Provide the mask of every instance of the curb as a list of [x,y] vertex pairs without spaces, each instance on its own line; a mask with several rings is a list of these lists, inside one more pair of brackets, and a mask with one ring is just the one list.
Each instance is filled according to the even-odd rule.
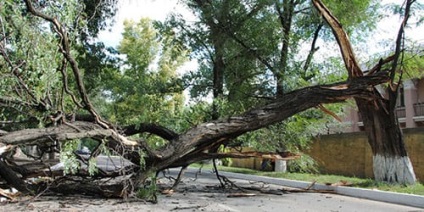
[[[384,191],[350,187],[338,186],[330,186],[322,184],[315,183],[310,189],[323,190],[329,190],[333,191],[338,194],[348,196],[378,201],[391,203],[422,208],[424,208],[424,196],[391,192]],[[283,179],[279,178],[275,178],[263,176],[259,176],[228,172],[220,171],[219,173],[227,177],[255,181],[261,181],[266,183],[290,187],[297,188],[307,188],[312,184],[309,182]]]

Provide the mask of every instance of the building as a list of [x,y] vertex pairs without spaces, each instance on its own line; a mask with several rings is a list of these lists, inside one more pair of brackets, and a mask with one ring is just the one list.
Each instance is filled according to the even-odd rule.
[[[424,126],[424,79],[414,79],[410,80],[404,80],[402,86],[399,90],[396,112],[401,128],[413,128],[420,127]],[[333,133],[354,132],[364,131],[364,127],[359,113],[356,106],[349,106],[348,108],[347,115],[344,119],[343,127],[332,131]],[[386,94],[385,90],[380,86],[378,89],[383,96]]]
[[[355,104],[350,104],[345,112],[344,122],[333,123],[327,126],[326,132],[316,136],[310,148],[306,153],[314,159],[317,163],[321,173],[326,174],[331,174],[369,178],[373,178],[373,155],[367,136],[364,132],[364,126]],[[403,127],[404,141],[417,178],[419,182],[424,183],[424,157],[421,156],[424,149],[424,119],[424,79],[414,79],[412,80],[404,80],[399,92],[396,111],[401,128]],[[381,86],[377,88],[383,96],[385,95],[384,88]]]

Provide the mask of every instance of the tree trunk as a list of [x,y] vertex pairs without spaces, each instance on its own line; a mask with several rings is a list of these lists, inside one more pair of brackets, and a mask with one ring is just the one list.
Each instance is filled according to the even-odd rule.
[[280,23],[282,27],[282,45],[280,53],[280,60],[278,66],[277,73],[273,73],[276,77],[277,83],[276,90],[277,90],[276,94],[278,98],[284,96],[285,90],[284,86],[285,80],[284,78],[287,74],[289,55],[289,50],[291,33],[294,10],[297,3],[292,0],[288,1],[283,1],[282,4],[283,8],[280,7],[280,3],[276,3],[276,7],[279,17]]
[[390,111],[389,100],[371,101],[365,101],[362,99],[356,99],[356,102],[362,117],[369,143],[371,147],[373,155],[373,168],[375,181],[385,181],[393,183],[410,184],[414,184],[416,180],[415,174],[410,160],[408,156],[404,142],[403,135],[398,122],[395,111]]
[[224,86],[225,63],[224,58],[225,55],[224,50],[226,42],[225,31],[224,29],[229,26],[226,26],[228,14],[231,8],[228,4],[228,1],[224,1],[222,6],[220,7],[221,12],[213,11],[212,13],[208,7],[212,5],[206,1],[200,1],[196,1],[198,7],[201,9],[205,19],[206,25],[210,28],[211,32],[209,36],[210,44],[213,50],[213,54],[209,56],[213,65],[212,71],[213,73],[213,91],[212,116],[212,120],[215,120],[219,118],[219,98],[223,96]]

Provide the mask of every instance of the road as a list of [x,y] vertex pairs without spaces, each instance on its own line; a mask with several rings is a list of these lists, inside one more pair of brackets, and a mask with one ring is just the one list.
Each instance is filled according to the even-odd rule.
[[[256,196],[231,198],[227,197],[229,192],[215,190],[211,191],[206,188],[219,184],[214,174],[209,170],[204,170],[197,180],[193,182],[195,170],[189,169],[186,174],[184,180],[186,185],[196,185],[202,187],[204,191],[198,191],[194,194],[185,194],[190,196],[190,201],[181,203],[181,208],[197,205],[202,207],[205,211],[241,211],[246,212],[250,211],[254,212],[263,211],[350,211],[382,211],[386,212],[393,211],[424,211],[423,209],[375,201],[325,193],[291,193],[280,195],[260,194]],[[260,183],[254,183],[243,180],[232,179],[237,185],[243,187],[264,186],[270,189],[282,189],[282,186],[264,185]],[[177,170],[172,170],[170,174],[176,175]],[[169,200],[164,201],[169,203]]]
[[[154,204],[132,199],[127,200],[96,198],[84,196],[42,196],[15,203],[0,203],[0,212],[21,211],[97,211],[101,212],[110,211],[140,211],[163,212],[171,211],[184,212],[193,212],[197,211],[208,212],[266,212],[270,211],[309,212],[351,212],[355,211],[390,212],[394,211],[399,212],[415,212],[420,211],[424,212],[423,208],[417,208],[350,197],[326,193],[285,193],[281,195],[269,194],[265,194],[250,190],[246,192],[256,195],[254,196],[230,197],[242,193],[238,190],[234,189],[228,189],[224,190],[218,187],[219,183],[214,174],[209,170],[203,170],[196,180],[195,175],[196,169],[188,169],[181,183],[172,195],[158,195],[158,203]],[[282,186],[271,185],[260,182],[250,182],[245,180],[235,179],[230,179],[239,187],[248,188],[252,187],[275,191],[281,191]],[[170,176],[175,177],[178,173],[178,169],[171,169],[167,177],[159,176],[158,185],[163,188],[169,188],[173,183]]]

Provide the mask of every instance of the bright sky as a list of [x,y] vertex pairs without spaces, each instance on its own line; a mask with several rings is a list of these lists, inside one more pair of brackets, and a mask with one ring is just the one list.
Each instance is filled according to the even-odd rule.
[[154,20],[164,21],[168,15],[174,11],[177,11],[182,13],[187,20],[195,19],[193,15],[182,5],[178,4],[179,0],[125,0],[123,1],[119,1],[120,3],[118,11],[116,16],[115,23],[111,30],[107,31],[102,31],[99,35],[99,40],[103,41],[106,45],[114,47],[118,45],[120,40],[122,39],[123,25],[124,20],[131,19],[136,21],[144,17],[147,17]]
[[[398,15],[392,15],[381,20],[377,27],[375,31],[375,35],[371,36],[368,41],[368,47],[377,51],[383,51],[385,48],[387,51],[387,46],[381,43],[385,41],[391,41],[391,45],[395,46],[394,41],[396,40],[398,31],[401,24],[402,20]],[[416,26],[417,21],[416,17],[408,19],[408,24],[410,27],[405,29],[405,34],[407,39],[410,39],[422,44],[424,44],[424,25]],[[397,4],[404,1],[402,0],[383,0],[382,3],[393,3]],[[424,0],[419,0],[415,3],[424,3]]]
[[[99,35],[99,39],[109,46],[116,47],[122,38],[123,22],[126,19],[130,19],[137,20],[143,17],[148,17],[154,20],[158,20],[162,21],[166,19],[167,15],[174,11],[182,13],[186,20],[195,20],[195,18],[183,5],[178,3],[178,0],[126,0],[121,2],[116,18],[115,24],[110,31],[102,31]],[[383,41],[391,41],[390,44],[393,45],[397,35],[401,20],[398,16],[391,16],[381,20],[376,30],[374,35],[369,38],[368,42],[364,43],[357,47],[361,49],[361,55],[356,55],[360,57],[365,57],[376,52],[380,52],[388,49],[388,46],[382,44]],[[413,29],[408,29],[406,32],[407,37],[411,38],[424,44],[424,25]],[[382,0],[382,4],[403,2],[403,0]],[[185,67],[187,68],[194,67],[194,62],[190,62]],[[424,0],[418,0],[418,2],[424,3]],[[415,20],[410,20],[410,24]],[[363,51],[365,49],[368,51]]]

